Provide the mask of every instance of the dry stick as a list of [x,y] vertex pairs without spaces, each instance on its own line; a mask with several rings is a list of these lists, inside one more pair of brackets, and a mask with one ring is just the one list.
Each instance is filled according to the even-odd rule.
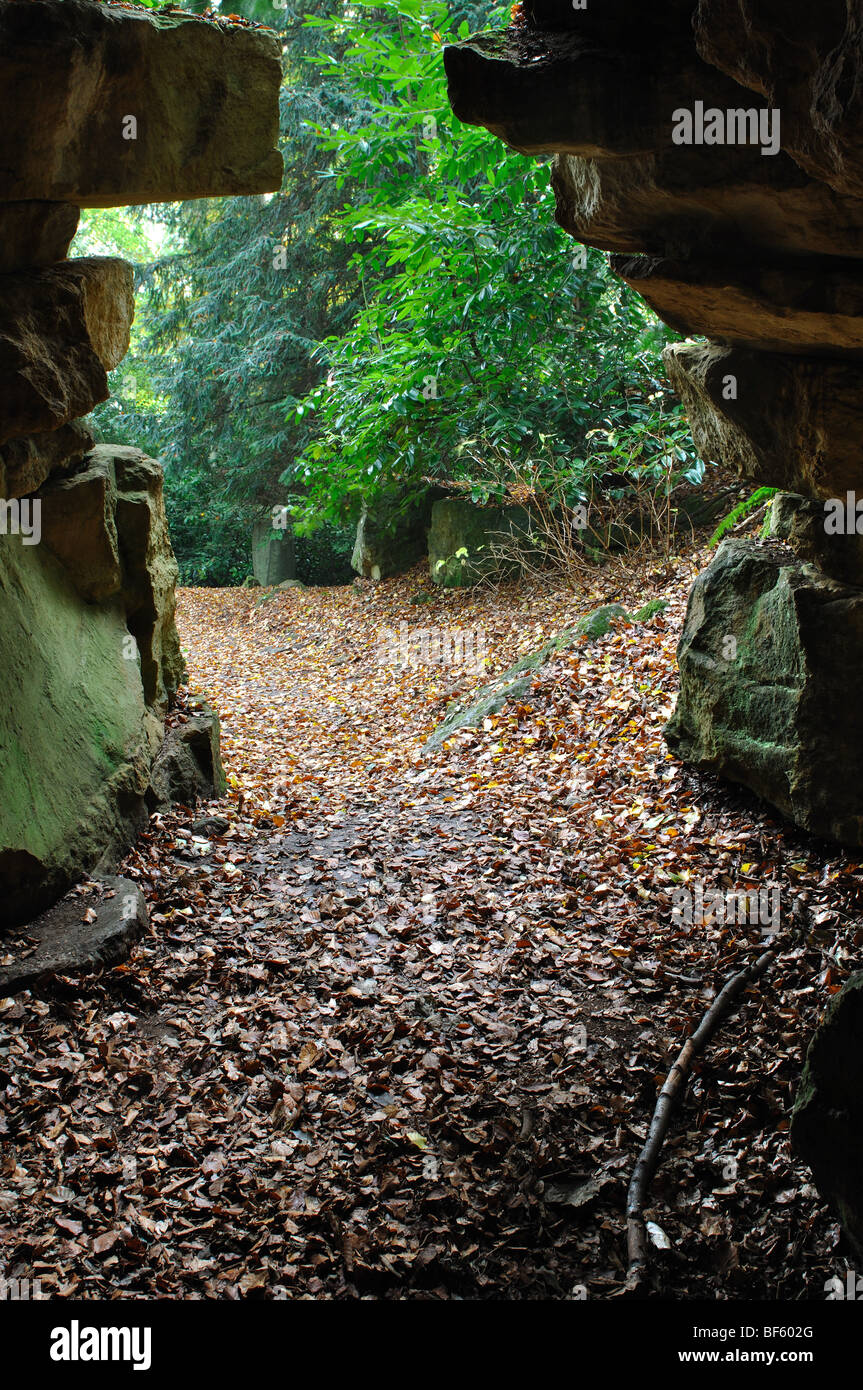
[[628,1191],[627,1208],[628,1267],[626,1289],[630,1293],[638,1291],[647,1276],[648,1262],[647,1236],[643,1213],[648,1189],[656,1170],[664,1141],[676,1103],[683,1090],[694,1060],[701,1052],[725,1018],[732,1013],[742,992],[763,974],[776,957],[779,942],[775,941],[752,965],[740,971],[728,980],[703,1018],[696,1031],[687,1039],[666,1079],[658,1098],[646,1141],[636,1164]]

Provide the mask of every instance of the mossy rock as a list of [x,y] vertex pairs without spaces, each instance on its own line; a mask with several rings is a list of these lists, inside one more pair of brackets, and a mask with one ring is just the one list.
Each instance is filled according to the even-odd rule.
[[677,705],[663,735],[672,752],[688,764],[745,786],[809,834],[853,847],[863,846],[863,748],[854,692],[863,684],[863,590],[829,578],[778,541],[724,539],[712,561],[693,583],[677,652],[680,683]]
[[417,498],[399,498],[379,499],[370,506],[364,501],[350,564],[358,575],[376,581],[404,573],[426,555],[429,526],[435,499],[441,496],[440,489],[433,487]]
[[[428,545],[430,576],[433,582],[442,587],[470,587],[486,576],[518,572],[518,552],[537,548],[531,533],[533,519],[528,509],[518,506],[482,506],[463,499],[448,498],[437,501],[432,509]],[[512,552],[512,557],[504,555],[500,551]]]
[[591,642],[607,635],[616,621],[645,622],[668,607],[666,600],[652,600],[632,615],[619,603],[604,605],[581,617],[572,628],[566,629],[534,652],[526,654],[505,672],[473,693],[468,704],[460,700],[451,704],[446,716],[429,737],[424,745],[428,749],[438,748],[459,729],[480,726],[485,718],[500,711],[505,704],[524,699],[529,693],[532,683],[532,674],[550,661],[558,652],[572,649],[582,637]]
[[0,892],[3,902],[3,926],[18,923],[51,904],[85,871],[120,856],[147,819],[144,792],[162,734],[161,720],[145,706],[140,654],[126,658],[130,636],[120,595],[101,604],[84,602],[69,582],[68,573],[44,546],[25,546],[6,536],[0,550],[0,589],[4,598],[0,628],[0,696],[4,713],[0,739]]
[[271,587],[294,577],[296,558],[296,546],[293,530],[274,524],[274,512],[270,511],[254,523],[252,538],[252,560],[254,577],[262,587]]

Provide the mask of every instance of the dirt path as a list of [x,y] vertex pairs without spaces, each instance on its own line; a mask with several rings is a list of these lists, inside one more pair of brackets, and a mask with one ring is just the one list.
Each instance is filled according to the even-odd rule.
[[[6,1268],[35,1267],[47,1290],[74,1296],[550,1298],[613,1297],[622,1287],[624,1191],[670,1051],[759,933],[682,935],[667,914],[671,871],[713,876],[758,859],[758,874],[804,872],[801,847],[758,817],[751,804],[714,788],[695,794],[663,751],[660,728],[672,691],[675,613],[649,628],[622,630],[545,668],[525,705],[509,707],[431,758],[422,747],[452,694],[477,682],[458,670],[386,670],[373,657],[383,626],[481,623],[499,670],[589,607],[598,596],[443,595],[417,610],[415,582],[363,591],[289,592],[260,607],[243,591],[184,593],[180,619],[193,682],[219,704],[232,789],[228,803],[158,818],[123,870],[141,880],[151,905],[152,932],[128,964],[82,984],[70,981],[2,1006],[0,1211],[7,1213]],[[787,1011],[815,1013],[811,959],[789,959],[768,1005],[731,1029],[703,1069],[662,1173],[652,1214],[673,1240],[659,1274],[674,1297],[821,1297],[834,1231],[787,1151],[785,1112],[799,1068],[801,1037],[788,1034]]]

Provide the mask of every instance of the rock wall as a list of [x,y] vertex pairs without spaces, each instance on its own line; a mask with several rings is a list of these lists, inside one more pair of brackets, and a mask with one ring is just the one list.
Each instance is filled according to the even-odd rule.
[[[693,589],[679,653],[682,692],[666,738],[684,759],[747,785],[803,827],[852,845],[863,844],[863,781],[853,774],[862,750],[859,719],[844,694],[863,668],[863,554],[857,546],[853,492],[863,481],[863,25],[859,0],[782,0],[667,0],[661,7],[638,0],[592,0],[579,10],[565,0],[526,0],[523,19],[501,34],[475,36],[445,51],[451,105],[463,121],[484,126],[523,153],[552,153],[558,222],[575,237],[611,253],[611,265],[673,328],[708,341],[679,343],[666,352],[666,368],[687,409],[696,445],[705,458],[732,465],[749,480],[785,490],[769,544],[727,542]],[[851,525],[829,524],[841,498]]]
[[857,1260],[863,1259],[863,1195],[860,1188],[863,1169],[863,993],[863,973],[856,973],[849,978],[842,990],[831,999],[824,1016],[809,1045],[804,1071],[792,1116],[792,1141],[811,1167],[819,1190],[827,1197],[840,1220]]
[[[161,466],[134,449],[94,444],[83,417],[108,395],[107,374],[127,352],[134,305],[132,267],[115,258],[66,259],[82,208],[277,190],[283,173],[277,145],[280,50],[274,35],[257,27],[81,0],[0,0],[0,116],[4,146],[0,178],[0,927],[21,923],[51,904],[86,870],[107,869],[166,795],[168,754],[163,752],[164,717],[184,672],[174,619],[177,573],[163,504]],[[189,747],[218,725],[198,717],[187,729]],[[200,761],[219,770],[217,748]]]

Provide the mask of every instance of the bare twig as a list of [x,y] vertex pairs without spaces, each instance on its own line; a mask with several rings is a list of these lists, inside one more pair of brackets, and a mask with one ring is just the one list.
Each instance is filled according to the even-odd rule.
[[[496,480],[509,502],[520,504],[526,511],[525,523],[488,539],[485,549],[490,566],[482,565],[484,583],[493,586],[513,570],[533,579],[564,575],[573,586],[580,589],[583,578],[595,569],[598,554],[607,562],[614,554],[616,563],[636,579],[646,557],[667,557],[672,553],[677,527],[677,509],[673,504],[671,476],[639,467],[632,458],[629,467],[620,470],[627,483],[624,497],[614,498],[597,488],[596,468],[586,470],[581,503],[569,498],[570,476],[551,465],[544,472],[537,460],[513,459],[504,449],[491,449]],[[487,468],[491,460],[487,452],[483,460],[468,448],[463,451]]]
[[628,1193],[627,1211],[628,1268],[626,1290],[630,1293],[638,1292],[646,1281],[648,1270],[648,1252],[647,1235],[643,1213],[649,1187],[658,1165],[660,1154],[675,1106],[683,1092],[694,1060],[703,1050],[720,1025],[735,1009],[741,996],[749,985],[759,978],[775,960],[779,945],[778,938],[753,964],[740,971],[729,979],[682,1048],[659,1094],[646,1141],[634,1169]]

